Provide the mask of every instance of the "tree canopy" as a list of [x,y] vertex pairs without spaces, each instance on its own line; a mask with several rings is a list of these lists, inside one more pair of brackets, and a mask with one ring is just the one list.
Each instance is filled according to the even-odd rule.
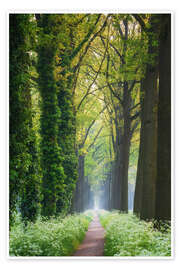
[[[143,219],[171,220],[170,207],[171,203],[170,190],[171,183],[170,174],[170,154],[171,150],[170,139],[170,99],[171,87],[170,82],[171,18],[170,14],[97,14],[88,13],[62,14],[41,14],[10,14],[10,147],[10,222],[13,223],[13,213],[19,211],[24,221],[35,221],[38,215],[49,217],[72,212],[81,212],[90,207],[97,206],[107,209],[116,209],[126,213],[131,208],[134,200],[134,212]],[[167,200],[167,204],[163,205],[160,201],[164,195]],[[162,58],[165,53],[166,59]]]

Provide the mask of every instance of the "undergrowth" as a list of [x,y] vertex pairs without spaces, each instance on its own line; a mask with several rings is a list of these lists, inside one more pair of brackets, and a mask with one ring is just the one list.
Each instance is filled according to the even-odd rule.
[[82,214],[70,215],[64,218],[61,217],[57,218],[52,218],[49,220],[44,220],[40,218],[34,223],[29,223],[26,227],[20,222],[20,217],[16,217],[16,221],[10,232],[9,243],[9,250],[10,256],[71,256],[79,244],[83,239],[86,231],[91,220],[91,216],[88,212],[87,214]]
[[102,225],[105,229],[106,233],[105,237],[104,256],[171,256],[171,237],[170,226],[164,231],[155,230],[153,222],[146,222],[141,220],[132,214],[122,214],[115,212],[106,212],[100,213],[100,220]]

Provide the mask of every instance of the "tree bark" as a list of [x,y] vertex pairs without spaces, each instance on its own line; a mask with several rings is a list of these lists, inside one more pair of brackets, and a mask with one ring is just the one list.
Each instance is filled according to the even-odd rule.
[[140,213],[140,219],[150,219],[154,218],[155,212],[155,187],[157,168],[157,79],[158,75],[157,46],[154,45],[154,40],[157,40],[158,34],[158,29],[159,15],[152,15],[150,22],[150,27],[148,35],[148,54],[153,56],[153,61],[149,61],[146,66],[146,70],[142,85],[143,97],[143,103],[141,128],[140,147],[138,165],[137,178],[135,195],[134,206],[134,213]]
[[[124,212],[128,212],[128,178],[129,156],[130,149],[131,131],[131,124],[130,113],[131,97],[130,92],[128,88],[128,83],[125,81],[124,83],[122,109],[120,107],[121,106],[119,103],[119,108],[116,111],[115,117],[116,135],[115,150],[114,148],[115,154],[115,164],[113,182],[113,192],[114,196],[113,203],[113,208]],[[123,125],[120,123],[123,118]],[[123,111],[120,113],[121,109]]]
[[142,195],[141,208],[140,215],[141,219],[150,219],[154,218],[155,212],[155,185],[157,169],[157,68],[153,69],[153,70],[148,67],[144,84],[145,89],[144,106],[144,121],[143,125],[144,125],[143,151],[144,151],[143,155],[142,166],[143,166],[142,170]]
[[84,161],[85,157],[83,155],[79,155],[78,160],[78,179],[76,183],[76,188],[73,200],[73,210],[76,212],[82,212],[83,210],[83,196],[84,174]]
[[141,121],[140,138],[140,142],[139,151],[138,162],[136,180],[135,190],[134,199],[134,204],[133,211],[136,215],[140,215],[141,209],[142,194],[143,176],[143,167],[144,153],[143,148],[144,150],[144,86],[143,84],[144,80],[142,80],[141,83],[140,94],[141,112]]
[[158,115],[158,154],[157,152],[158,157],[157,166],[158,170],[157,174],[156,193],[156,209],[155,218],[158,220],[171,220],[171,14],[162,14],[161,17],[160,41],[159,56],[159,92]]
[[128,212],[128,177],[129,159],[130,147],[131,133],[131,129],[130,110],[130,104],[131,98],[130,94],[128,90],[128,83],[126,82],[124,83],[123,100],[123,112],[124,124],[124,128],[122,148],[122,169],[121,178],[122,176],[121,185],[121,201],[120,210],[126,212]]

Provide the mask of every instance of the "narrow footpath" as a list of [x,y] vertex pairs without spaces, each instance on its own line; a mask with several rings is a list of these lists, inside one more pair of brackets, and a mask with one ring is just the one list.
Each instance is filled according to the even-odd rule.
[[103,256],[104,246],[104,230],[99,221],[97,214],[94,217],[93,221],[91,223],[87,232],[84,240],[80,245],[76,251],[73,256]]

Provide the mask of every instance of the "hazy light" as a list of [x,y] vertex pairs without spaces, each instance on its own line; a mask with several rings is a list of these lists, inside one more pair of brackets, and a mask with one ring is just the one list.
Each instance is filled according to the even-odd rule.
[[99,207],[97,203],[95,201],[94,209],[95,211],[99,210]]

